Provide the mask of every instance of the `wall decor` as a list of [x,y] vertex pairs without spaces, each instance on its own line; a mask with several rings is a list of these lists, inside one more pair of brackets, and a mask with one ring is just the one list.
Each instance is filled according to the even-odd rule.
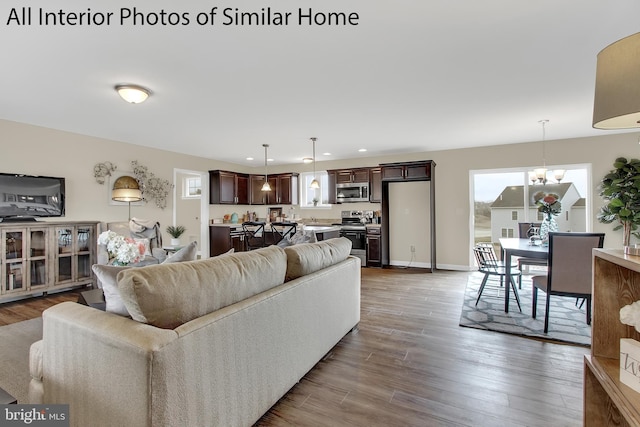
[[167,203],[166,199],[170,191],[173,189],[174,185],[167,180],[156,177],[152,172],[149,172],[147,167],[138,163],[137,161],[132,161],[131,164],[133,174],[140,185],[142,192],[143,200],[147,202],[151,200],[154,200],[156,206],[163,210],[166,207]]
[[110,162],[106,161],[107,162],[97,163],[94,167],[94,177],[97,183],[101,184],[101,185],[105,183],[106,177],[112,175],[110,174],[118,168]]

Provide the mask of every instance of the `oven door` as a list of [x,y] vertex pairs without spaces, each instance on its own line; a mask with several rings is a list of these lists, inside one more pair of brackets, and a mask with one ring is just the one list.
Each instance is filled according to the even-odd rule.
[[359,231],[361,230],[341,230],[340,235],[349,239],[352,243],[352,250],[365,250],[366,246],[366,230]]

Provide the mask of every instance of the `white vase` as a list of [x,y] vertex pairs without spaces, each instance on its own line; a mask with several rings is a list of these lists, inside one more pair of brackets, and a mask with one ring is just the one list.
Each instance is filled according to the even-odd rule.
[[180,244],[180,239],[178,238],[171,238],[171,246],[179,246]]

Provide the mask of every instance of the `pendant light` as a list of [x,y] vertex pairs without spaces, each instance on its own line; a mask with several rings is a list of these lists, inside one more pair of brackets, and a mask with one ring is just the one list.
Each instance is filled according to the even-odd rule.
[[320,188],[320,184],[316,178],[316,163],[315,148],[315,144],[317,139],[318,138],[314,137],[309,138],[311,139],[313,146],[313,158],[312,156],[313,162],[313,179],[310,184],[310,188],[314,189],[318,189]]
[[543,164],[542,168],[538,168],[534,169],[535,176],[540,183],[545,184],[546,182],[546,177],[547,171],[546,167],[545,148],[545,135],[546,137],[545,129],[545,125],[550,120],[545,119],[538,121],[542,126],[542,158]]
[[268,181],[267,166],[267,148],[270,146],[267,144],[263,144],[263,145],[265,152],[264,162],[265,166],[265,181],[261,189],[261,191],[271,191],[272,189]]

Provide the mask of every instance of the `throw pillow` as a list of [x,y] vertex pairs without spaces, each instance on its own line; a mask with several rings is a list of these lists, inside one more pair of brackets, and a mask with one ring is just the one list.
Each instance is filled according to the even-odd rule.
[[144,248],[144,253],[141,249],[140,254],[141,258],[143,258],[146,256],[152,256],[152,254],[150,246],[150,240],[147,238],[135,238],[134,241],[138,244]]
[[196,259],[197,253],[197,242],[193,241],[188,245],[182,248],[173,254],[167,257],[162,263],[162,264],[188,261],[192,261]]
[[121,271],[133,268],[129,266],[118,266],[94,264],[92,269],[98,280],[98,287],[103,289],[106,306],[106,311],[128,317],[130,315],[122,300],[117,281],[117,274]]

